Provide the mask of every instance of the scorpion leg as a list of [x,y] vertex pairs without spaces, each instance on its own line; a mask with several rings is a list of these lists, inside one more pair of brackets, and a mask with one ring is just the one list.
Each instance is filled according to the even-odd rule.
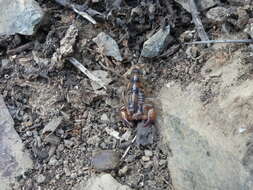
[[143,119],[146,119],[146,122],[144,123],[144,127],[146,127],[152,123],[156,120],[156,113],[152,105],[145,105],[145,108],[147,112],[146,116],[145,114]]
[[131,120],[126,108],[124,107],[123,107],[120,112],[121,117],[124,122],[127,126],[133,127],[132,121],[131,123],[130,120]]

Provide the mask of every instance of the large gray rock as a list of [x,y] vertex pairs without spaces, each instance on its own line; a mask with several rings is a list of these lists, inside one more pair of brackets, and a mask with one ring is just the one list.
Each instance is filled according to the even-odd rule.
[[15,177],[20,175],[22,174],[29,169],[33,167],[33,164],[27,153],[24,152],[24,147],[21,140],[16,132],[14,128],[14,122],[6,107],[3,99],[1,95],[0,96],[0,178],[1,190],[7,190],[11,189],[9,184],[15,182]]
[[158,56],[167,46],[169,41],[170,33],[170,24],[163,29],[161,29],[152,36],[144,43],[143,48],[141,54],[142,57],[145,57],[150,58]]
[[3,35],[12,35],[17,33],[25,35],[32,35],[34,31],[34,27],[40,22],[43,16],[43,12],[36,1],[32,0],[0,0],[0,6],[1,10],[0,19],[0,36]]
[[131,190],[131,188],[125,185],[122,185],[115,180],[110,174],[103,174],[99,176],[95,176],[91,178],[87,181],[84,181],[74,187],[73,190]]
[[[248,80],[242,81],[240,78],[250,71],[250,66],[243,63],[243,52],[238,51],[233,53],[232,57],[223,57],[220,60],[216,55],[208,60],[201,72],[203,80],[191,83],[188,87],[184,88],[180,85],[173,82],[169,83],[161,92],[160,98],[163,111],[163,119],[160,120],[161,131],[163,142],[168,145],[172,152],[172,156],[168,158],[168,166],[172,179],[173,184],[176,190],[221,190],[225,189],[234,190],[251,190],[253,186],[253,167],[252,163],[253,159],[253,152],[251,147],[253,147],[251,130],[253,121],[253,80]],[[207,87],[207,80],[211,86]]]

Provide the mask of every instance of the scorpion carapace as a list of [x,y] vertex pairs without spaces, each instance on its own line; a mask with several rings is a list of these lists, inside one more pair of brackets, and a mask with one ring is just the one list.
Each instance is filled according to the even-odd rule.
[[127,126],[133,127],[136,122],[144,120],[145,122],[144,126],[146,127],[148,126],[155,121],[156,117],[156,113],[154,109],[153,105],[145,103],[145,97],[144,88],[140,78],[141,73],[139,69],[136,68],[132,70],[131,77],[126,89],[126,93],[123,95],[127,97],[123,97],[125,101],[124,102],[125,105],[122,107],[120,111],[121,117],[124,122]]

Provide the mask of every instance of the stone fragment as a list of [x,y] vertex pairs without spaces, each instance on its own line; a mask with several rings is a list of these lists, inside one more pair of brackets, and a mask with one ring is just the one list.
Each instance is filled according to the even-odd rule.
[[221,23],[225,21],[229,15],[229,10],[223,7],[213,7],[215,8],[211,8],[206,14],[206,17],[211,20],[215,22],[217,22]]
[[[103,85],[106,86],[112,82],[112,78],[110,78],[108,72],[101,70],[95,70],[91,72],[92,74],[102,81]],[[100,85],[96,82],[95,81],[91,81],[91,84],[94,91],[96,91],[102,88],[101,85]]]
[[143,156],[142,159],[144,162],[150,161],[150,157],[147,156]]
[[153,126],[146,127],[142,127],[144,126],[144,122],[139,122],[137,125],[136,142],[137,145],[140,145],[145,146],[153,143],[154,139],[154,134],[155,136]]
[[107,121],[105,122],[109,121],[109,119],[107,115],[107,113],[106,115],[105,113],[101,115],[101,121]]
[[62,117],[56,117],[58,118],[53,118],[44,128],[42,132],[43,135],[52,134],[58,127],[61,123],[63,119]]
[[144,152],[145,156],[149,157],[153,156],[153,152],[149,150],[144,150]]
[[253,38],[253,19],[251,18],[245,28],[244,31],[245,32],[249,35],[250,35],[251,38]]
[[[216,5],[219,0],[196,0],[195,2],[198,9],[198,10],[202,11],[212,7]],[[189,0],[174,0],[178,3],[185,9],[189,12],[191,12],[189,5]]]
[[117,168],[119,164],[120,160],[120,154],[118,152],[111,150],[103,150],[95,152],[92,158],[92,164],[95,169],[100,171],[111,170]]
[[55,62],[53,63],[60,61],[58,62],[62,61],[63,58],[70,56],[73,52],[74,51],[73,48],[76,41],[76,39],[78,35],[78,30],[75,24],[72,24],[68,29],[66,32],[65,36],[61,39],[60,44],[60,46],[53,55],[52,58],[52,62]]
[[104,55],[113,57],[114,59],[118,61],[122,61],[123,59],[120,53],[119,47],[118,46],[115,40],[108,35],[103,32],[102,32],[95,38],[93,38],[93,41],[96,43],[100,50]]
[[91,177],[88,181],[85,180],[83,181],[79,184],[75,186],[72,190],[131,190],[131,188],[125,185],[122,185],[118,182],[109,174],[101,174],[103,175]]
[[143,48],[141,54],[142,57],[145,57],[150,58],[158,56],[167,46],[169,41],[170,35],[170,24],[163,29],[161,29],[152,36],[144,43]]
[[3,35],[13,35],[17,33],[25,35],[31,35],[34,33],[34,29],[39,22],[41,21],[43,16],[43,12],[39,5],[36,1],[32,0],[0,0],[1,13],[0,18],[0,36]]
[[41,184],[45,182],[46,178],[44,175],[40,174],[38,175],[36,180],[38,184]]
[[118,173],[119,173],[119,176],[123,176],[126,175],[126,174],[128,171],[129,170],[127,165],[125,166],[124,167],[120,169]]
[[24,153],[24,147],[20,138],[14,128],[14,122],[5,104],[2,96],[0,94],[0,156],[0,179],[1,189],[6,190],[12,189],[10,187],[10,183],[13,183],[15,181],[15,177],[22,175],[24,172],[33,167],[33,163],[29,156],[25,151]]

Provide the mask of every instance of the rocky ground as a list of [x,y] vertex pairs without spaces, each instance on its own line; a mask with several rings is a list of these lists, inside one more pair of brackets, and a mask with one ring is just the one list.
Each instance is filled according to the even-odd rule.
[[[0,38],[0,91],[14,122],[14,127],[33,163],[25,173],[17,176],[12,184],[12,189],[51,189],[100,189],[94,183],[103,184],[109,180],[116,188],[129,189],[215,189],[250,189],[252,183],[247,172],[252,170],[250,166],[251,155],[246,147],[249,136],[241,137],[238,128],[249,128],[252,124],[250,118],[251,109],[252,47],[247,43],[236,44],[192,45],[185,45],[184,42],[200,40],[192,19],[191,11],[184,0],[124,1],[119,5],[105,0],[81,1],[70,1],[71,5],[83,5],[99,12],[93,16],[97,24],[80,16],[67,1],[51,1],[37,0],[44,13],[44,15],[32,36],[28,36],[30,30],[23,30],[23,35],[10,33]],[[158,115],[153,143],[145,147],[134,144],[124,159],[119,161],[137,131],[124,126],[119,116],[119,109],[122,105],[122,91],[126,87],[129,72],[134,65],[138,65],[142,71],[142,77],[147,93],[147,99],[155,105]],[[251,2],[241,0],[213,1],[196,1],[200,17],[209,39],[250,39],[252,34],[252,7]],[[97,77],[102,81],[94,82],[72,64],[73,57],[90,71],[92,75]],[[97,160],[97,166],[94,159],[103,150],[113,150]],[[111,162],[106,170],[100,165],[105,159]],[[0,26],[0,33],[7,28]],[[202,127],[206,125],[207,131]],[[217,136],[217,141],[212,139]],[[234,149],[233,146],[242,148]],[[107,49],[105,42],[109,44]],[[111,175],[100,175],[104,173]]]

